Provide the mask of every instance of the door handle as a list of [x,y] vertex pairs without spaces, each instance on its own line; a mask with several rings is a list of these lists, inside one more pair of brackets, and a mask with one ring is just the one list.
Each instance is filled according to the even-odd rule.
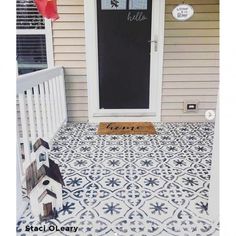
[[151,40],[147,41],[150,43],[154,43],[154,51],[157,52],[158,48],[158,41],[156,40]]

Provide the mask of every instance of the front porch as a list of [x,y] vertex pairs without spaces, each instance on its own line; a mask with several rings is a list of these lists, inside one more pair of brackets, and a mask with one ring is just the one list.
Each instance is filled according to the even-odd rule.
[[[33,219],[28,206],[17,224],[18,235],[89,235],[93,236],[104,235],[112,236],[117,235],[121,236],[136,235],[142,236],[160,235],[164,236],[171,235],[190,235],[216,235],[218,231],[218,224],[211,219],[208,212],[210,175],[212,159],[212,151],[214,132],[214,123],[154,123],[158,135],[122,135],[116,136],[96,135],[97,124],[81,123],[69,123],[60,128],[53,140],[50,156],[60,167],[66,185],[63,190],[63,207],[58,214],[58,218],[41,224]],[[26,226],[40,227],[45,225],[45,232],[26,232]],[[76,233],[65,231],[65,229],[76,230]],[[56,227],[62,230],[56,232]],[[63,232],[61,227],[65,227]]]

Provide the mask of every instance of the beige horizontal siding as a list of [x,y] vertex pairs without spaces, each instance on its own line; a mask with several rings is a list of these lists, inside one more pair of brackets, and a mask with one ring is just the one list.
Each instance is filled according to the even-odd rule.
[[164,81],[163,84],[163,89],[194,89],[196,88],[201,89],[205,89],[206,87],[212,89],[218,89],[219,83],[215,81],[202,81],[192,82],[188,81],[188,83],[180,81]]
[[[182,2],[178,0],[166,0],[165,19],[164,58],[163,67],[162,112],[162,121],[166,122],[189,121],[205,121],[204,114],[206,109],[215,109],[217,94],[219,83],[219,0],[188,0],[187,3],[193,6],[195,13],[191,19],[185,22],[178,22],[173,18],[171,13],[174,7]],[[55,65],[61,65],[65,68],[66,94],[69,121],[77,121],[79,122],[88,120],[88,106],[86,70],[85,32],[84,15],[84,0],[58,0],[58,8],[60,19],[53,23],[53,32],[54,54]],[[186,100],[195,100],[199,101],[199,112],[195,113],[183,113],[183,102]]]
[[[194,11],[195,11],[195,15],[197,15],[201,13],[219,13],[219,11],[218,2],[213,0],[214,1],[205,1],[194,0],[192,1],[187,1],[187,3],[193,5]],[[180,4],[180,2],[175,1],[175,2],[170,0],[166,0],[166,13],[172,13],[173,7],[173,5]],[[204,1],[204,3],[202,2]],[[194,19],[194,16],[193,17]]]
[[[210,55],[214,57],[213,60],[216,56],[218,59],[218,55],[219,47],[218,45],[179,45],[173,44],[175,45],[165,45],[164,48],[165,55],[163,56],[167,57],[169,55],[166,53],[174,53],[178,52],[178,54],[184,52],[193,53],[191,52],[198,53],[206,53],[202,55],[205,57],[206,57],[206,55],[212,52],[217,52],[215,53]],[[194,33],[192,33],[198,30],[196,30],[189,30],[194,37]],[[208,32],[212,32],[208,30],[204,30],[205,34],[210,33]],[[184,34],[188,34],[188,30],[183,30]],[[176,34],[182,30],[175,30]],[[171,35],[165,34],[166,38],[167,37]],[[219,33],[219,30],[217,30],[217,33]],[[197,54],[198,56],[202,54]],[[210,59],[209,57],[205,59]],[[168,30],[164,31],[167,32]]]
[[185,67],[218,67],[219,65],[219,60],[201,60],[195,59],[197,60],[165,60],[164,62],[164,66],[165,68],[174,67],[179,67],[183,65],[183,63]]
[[[192,4],[195,13],[190,20],[183,22],[179,22],[174,19],[171,14],[174,7],[181,2],[174,0],[166,0],[165,19],[165,37],[163,71],[162,102],[162,121],[166,122],[189,121],[205,121],[205,111],[211,109],[215,110],[216,106],[216,102],[219,84],[219,0],[189,0],[187,4]],[[199,104],[199,112],[185,113],[183,108],[184,101],[198,100]]]
[[198,115],[194,114],[196,115],[184,115],[186,116],[180,115],[176,115],[170,116],[171,115],[164,116],[163,114],[162,118],[162,122],[206,122],[206,120],[204,116],[202,115]]
[[191,74],[191,76],[190,77],[187,73],[186,75],[165,75],[165,79],[163,83],[166,81],[170,81],[191,82],[198,82],[203,81],[205,82],[218,81],[219,77],[219,75],[217,74]]
[[83,6],[84,2],[84,0],[57,0],[57,3],[61,6]]
[[[179,102],[174,102],[176,103],[164,103],[163,105],[163,109],[168,110],[180,110],[184,109],[183,103]],[[200,109],[198,110],[211,109],[212,109],[213,106],[215,108],[216,106],[214,102],[206,102],[204,103],[200,103],[198,108]]]
[[162,105],[164,108],[165,104],[166,103],[170,103],[181,102],[183,105],[183,101],[186,100],[200,100],[200,104],[201,103],[215,102],[217,97],[216,95],[208,95],[204,94],[206,95],[180,95],[173,95],[163,96],[162,101]]
[[82,4],[80,5],[72,5],[74,6],[66,5],[59,5],[58,9],[58,13],[61,14],[61,13],[64,14],[79,14],[77,13],[83,14],[84,12],[84,8]]
[[[189,0],[184,2],[187,2],[189,4],[194,5],[194,7],[197,5],[207,5],[211,4],[216,5],[218,4],[218,1],[214,0],[196,0],[198,1],[194,0]],[[185,1],[173,0],[167,0],[167,2],[168,4],[172,4],[176,5],[181,3]],[[167,6],[168,9],[168,5]],[[204,10],[203,8],[202,10]]]
[[[218,21],[219,17],[219,13],[215,13],[205,12],[203,13],[195,13],[191,19],[193,21],[209,21],[207,20],[214,21]],[[165,14],[165,18],[166,22],[170,21],[171,22],[175,21],[175,20],[172,15],[171,13],[167,13],[169,14]],[[196,11],[196,6],[194,8]]]
[[[71,55],[76,54],[80,56],[85,60],[85,47],[82,45],[77,46],[75,45],[70,45],[64,46],[66,45],[63,45],[59,46],[54,46],[54,52],[56,56],[59,53],[70,53]],[[64,56],[66,56],[65,54]]]
[[65,69],[65,81],[68,116],[69,121],[88,121],[88,105],[87,90],[86,67],[85,42],[84,8],[84,0],[57,0],[58,6],[59,18],[60,19],[53,23],[53,33],[54,55],[54,61],[55,65],[62,65]]

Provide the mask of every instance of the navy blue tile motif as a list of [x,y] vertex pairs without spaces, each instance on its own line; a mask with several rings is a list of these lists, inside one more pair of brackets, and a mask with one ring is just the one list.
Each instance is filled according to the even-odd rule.
[[[214,123],[156,123],[157,135],[126,135],[114,136],[96,135],[97,124],[79,123],[70,123],[61,128],[54,140],[50,156],[60,167],[65,183],[63,190],[63,207],[58,214],[58,218],[41,223],[33,218],[29,206],[17,224],[17,234],[21,236],[34,235],[53,235],[102,236],[106,235],[111,236],[206,236],[215,235],[219,229],[218,223],[211,220],[208,213],[209,186],[214,128]],[[52,225],[60,227],[77,226],[79,230],[75,233],[69,232],[51,232],[29,233],[25,232],[25,225],[33,226]]]

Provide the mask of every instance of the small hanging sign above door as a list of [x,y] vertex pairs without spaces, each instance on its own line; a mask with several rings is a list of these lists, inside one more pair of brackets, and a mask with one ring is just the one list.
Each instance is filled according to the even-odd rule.
[[194,14],[194,12],[193,7],[187,4],[181,4],[177,6],[173,9],[172,14],[175,19],[179,21],[185,21],[191,18]]

